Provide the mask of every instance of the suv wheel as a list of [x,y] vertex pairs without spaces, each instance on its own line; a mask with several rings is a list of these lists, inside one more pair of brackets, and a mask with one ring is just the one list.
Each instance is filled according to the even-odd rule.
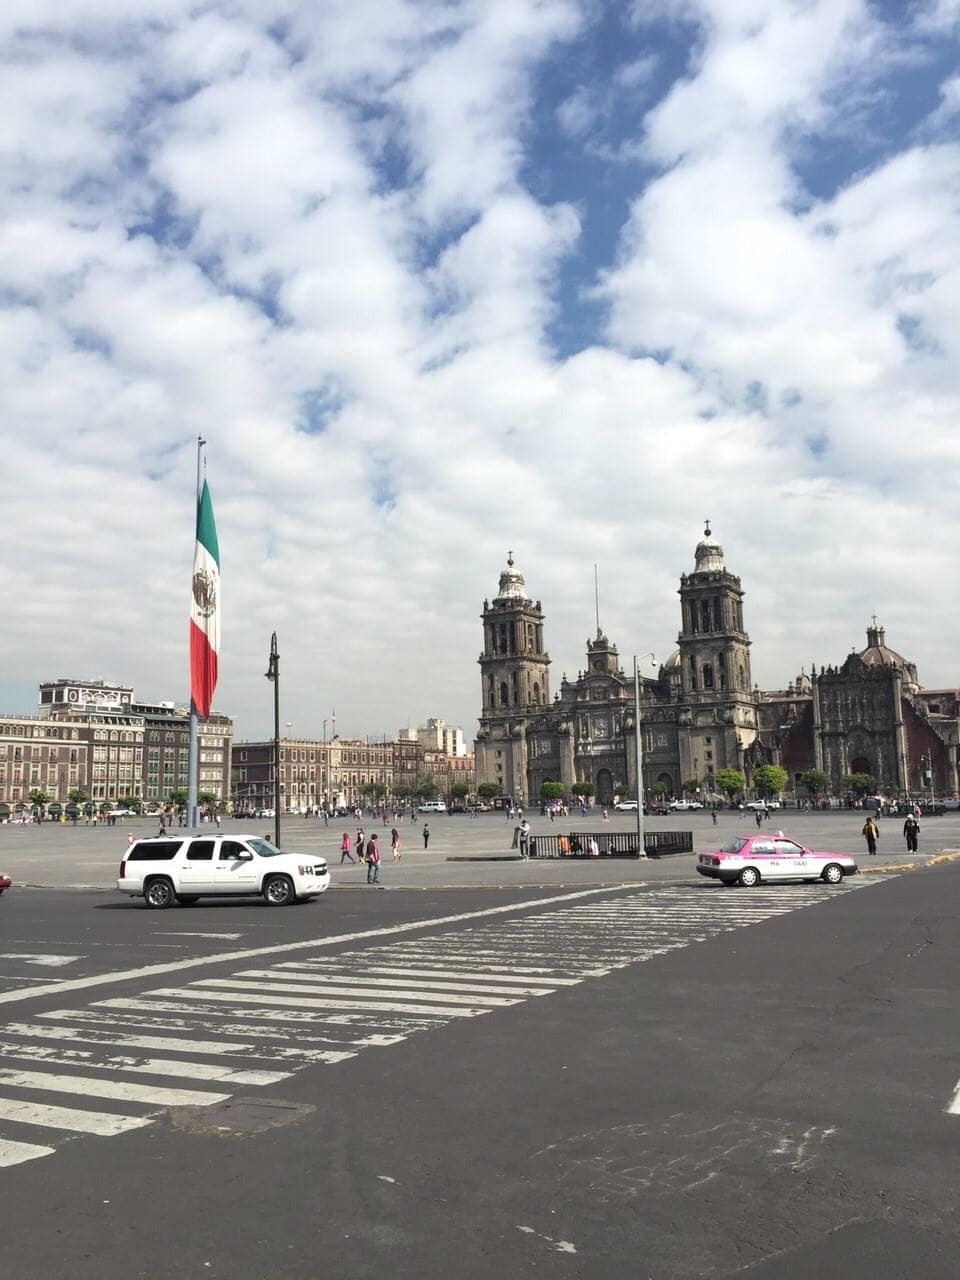
[[160,877],[149,880],[144,889],[144,899],[147,907],[153,909],[164,909],[169,907],[173,904],[175,897],[173,886],[169,879]]
[[297,900],[292,880],[287,875],[272,875],[264,882],[263,895],[268,905],[275,906],[291,905]]

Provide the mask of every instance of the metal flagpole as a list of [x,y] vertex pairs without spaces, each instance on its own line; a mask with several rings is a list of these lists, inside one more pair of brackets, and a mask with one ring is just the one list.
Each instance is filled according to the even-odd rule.
[[[192,671],[191,673],[190,718],[190,728],[188,770],[187,819],[188,826],[192,828],[198,826],[198,775],[199,753],[198,736],[199,718],[192,694]],[[197,442],[197,462],[195,512],[195,532],[199,517],[201,482],[201,462],[202,450],[207,442],[198,435]]]

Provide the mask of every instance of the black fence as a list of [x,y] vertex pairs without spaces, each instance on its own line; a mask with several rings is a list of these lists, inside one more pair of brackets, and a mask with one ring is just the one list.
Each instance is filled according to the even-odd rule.
[[[573,832],[566,834],[530,835],[529,840],[529,857],[547,858],[600,856],[621,858],[638,857],[638,837],[636,832]],[[689,831],[645,831],[644,846],[647,856],[656,857],[693,851],[693,833]],[[593,856],[591,842],[595,842],[597,853]]]

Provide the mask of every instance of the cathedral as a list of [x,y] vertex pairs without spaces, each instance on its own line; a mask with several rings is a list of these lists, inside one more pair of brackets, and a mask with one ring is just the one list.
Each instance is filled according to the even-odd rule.
[[[723,550],[707,527],[695,550],[693,571],[680,575],[680,628],[675,651],[654,676],[641,676],[640,711],[644,791],[661,782],[671,797],[696,782],[704,798],[718,797],[714,778],[719,769],[741,769],[750,785],[754,768],[763,763],[780,764],[788,773],[787,795],[802,799],[801,773],[813,767],[826,773],[832,795],[842,796],[845,773],[870,773],[884,795],[957,795],[960,730],[960,689],[922,689],[915,665],[886,646],[884,629],[873,618],[864,650],[852,652],[841,664],[801,674],[783,690],[763,692],[752,683],[741,580],[727,569]],[[596,802],[609,805],[616,795],[636,796],[634,681],[622,668],[617,648],[600,629],[587,643],[585,668],[551,695],[542,604],[532,600],[510,554],[495,600],[483,604],[482,709],[475,745],[477,781],[494,783],[519,802],[537,802],[542,782],[592,783]]]

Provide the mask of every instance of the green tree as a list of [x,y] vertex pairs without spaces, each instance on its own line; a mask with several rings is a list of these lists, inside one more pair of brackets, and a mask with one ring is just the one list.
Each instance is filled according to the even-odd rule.
[[719,769],[715,776],[715,783],[718,789],[731,800],[735,796],[744,792],[746,787],[746,778],[742,771],[733,769]]
[[595,788],[592,782],[586,780],[573,783],[571,790],[573,794],[585,797],[593,796]]
[[174,789],[169,792],[169,801],[176,809],[180,810],[184,809],[187,803],[187,792],[183,789]]
[[843,775],[841,782],[843,787],[860,797],[873,794],[876,789],[876,780],[871,774],[858,772]]
[[541,784],[540,791],[540,796],[543,801],[548,802],[558,800],[563,798],[565,789],[562,783],[553,781],[545,781]]
[[477,790],[478,796],[485,799],[491,799],[502,794],[502,788],[501,784],[492,782],[483,782],[478,785]]
[[40,816],[42,817],[47,805],[51,803],[52,797],[49,793],[40,788],[34,788],[28,794],[27,798],[29,802],[35,809],[40,811]]
[[759,795],[765,798],[771,798],[780,795],[786,786],[788,779],[788,772],[780,766],[773,764],[764,764],[755,768],[753,772],[753,785]]
[[439,792],[439,788],[432,774],[418,774],[414,789],[416,796],[423,800],[432,800],[436,798]]
[[83,787],[73,787],[68,791],[67,798],[69,803],[79,808],[90,799],[89,793]]
[[135,795],[125,795],[120,797],[119,802],[120,807],[132,810],[137,813],[141,813],[142,803],[140,797]]
[[449,794],[453,799],[461,801],[465,800],[470,793],[470,788],[468,784],[463,782],[453,782],[450,787]]
[[650,790],[653,795],[659,799],[665,798],[668,792],[668,787],[661,779],[652,784]]
[[685,780],[682,784],[682,791],[691,795],[695,795],[699,793],[700,789],[700,782],[696,777],[692,777]]
[[200,790],[197,795],[197,802],[200,807],[216,807],[219,803],[219,797],[216,792],[208,790]]
[[812,768],[801,773],[799,780],[800,784],[805,788],[809,795],[816,797],[820,795],[828,788],[828,777],[823,771]]

